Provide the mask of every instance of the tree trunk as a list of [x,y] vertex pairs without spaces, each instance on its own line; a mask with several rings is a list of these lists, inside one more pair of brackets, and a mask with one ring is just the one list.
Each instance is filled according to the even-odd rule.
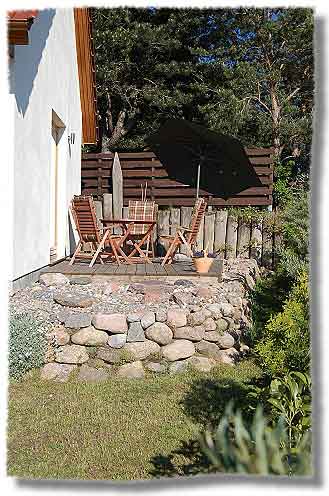
[[280,135],[281,110],[281,107],[279,103],[276,91],[275,84],[272,83],[270,86],[270,92],[272,108],[272,128],[273,136],[274,154],[276,159],[279,159],[283,148],[281,144]]

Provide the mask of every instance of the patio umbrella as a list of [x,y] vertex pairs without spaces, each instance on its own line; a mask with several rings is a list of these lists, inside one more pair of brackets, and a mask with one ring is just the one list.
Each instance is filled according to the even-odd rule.
[[242,145],[237,139],[210,130],[206,128],[182,119],[169,119],[157,132],[148,137],[146,141],[166,169],[170,178],[192,186],[196,187],[198,197],[200,188],[205,190],[210,194],[226,199],[250,187],[261,186],[261,182],[250,163]]

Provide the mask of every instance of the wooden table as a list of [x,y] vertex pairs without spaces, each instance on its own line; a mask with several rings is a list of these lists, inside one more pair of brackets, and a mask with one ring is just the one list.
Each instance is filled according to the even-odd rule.
[[[132,264],[136,254],[138,253],[140,258],[144,259],[145,262],[152,263],[147,254],[142,251],[141,246],[151,238],[154,229],[156,225],[156,220],[130,219],[100,219],[105,227],[104,244],[108,238],[117,262],[120,266],[120,257],[124,259],[128,264]],[[131,233],[135,224],[148,226],[146,232],[140,235],[142,239],[137,242],[132,237]],[[122,248],[124,244],[129,240],[133,243],[134,248],[129,255],[125,254]],[[110,226],[118,226],[123,230],[122,235],[112,235],[111,232]]]

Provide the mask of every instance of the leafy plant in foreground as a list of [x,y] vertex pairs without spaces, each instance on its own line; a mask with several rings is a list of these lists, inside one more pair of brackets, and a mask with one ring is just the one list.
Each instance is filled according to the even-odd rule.
[[293,371],[283,378],[276,378],[272,380],[268,387],[262,388],[255,386],[251,386],[247,396],[251,400],[261,401],[265,408],[268,407],[272,418],[272,422],[276,422],[281,417],[283,418],[287,427],[287,440],[289,449],[292,450],[298,445],[304,434],[310,430],[311,426],[311,379],[309,374]]
[[245,423],[239,410],[235,411],[231,402],[227,407],[215,433],[205,432],[201,437],[201,447],[213,466],[220,472],[266,475],[308,475],[312,472],[311,463],[311,445],[309,433],[304,434],[298,446],[293,453],[289,450],[289,444],[287,440],[287,431],[282,416],[274,427],[270,426],[263,414],[262,408],[258,406],[250,426]]

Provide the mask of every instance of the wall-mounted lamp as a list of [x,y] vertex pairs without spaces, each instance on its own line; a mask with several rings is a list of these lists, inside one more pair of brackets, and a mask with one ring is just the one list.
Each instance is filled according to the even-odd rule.
[[68,141],[69,145],[73,145],[75,141],[75,133],[70,133],[68,136]]

